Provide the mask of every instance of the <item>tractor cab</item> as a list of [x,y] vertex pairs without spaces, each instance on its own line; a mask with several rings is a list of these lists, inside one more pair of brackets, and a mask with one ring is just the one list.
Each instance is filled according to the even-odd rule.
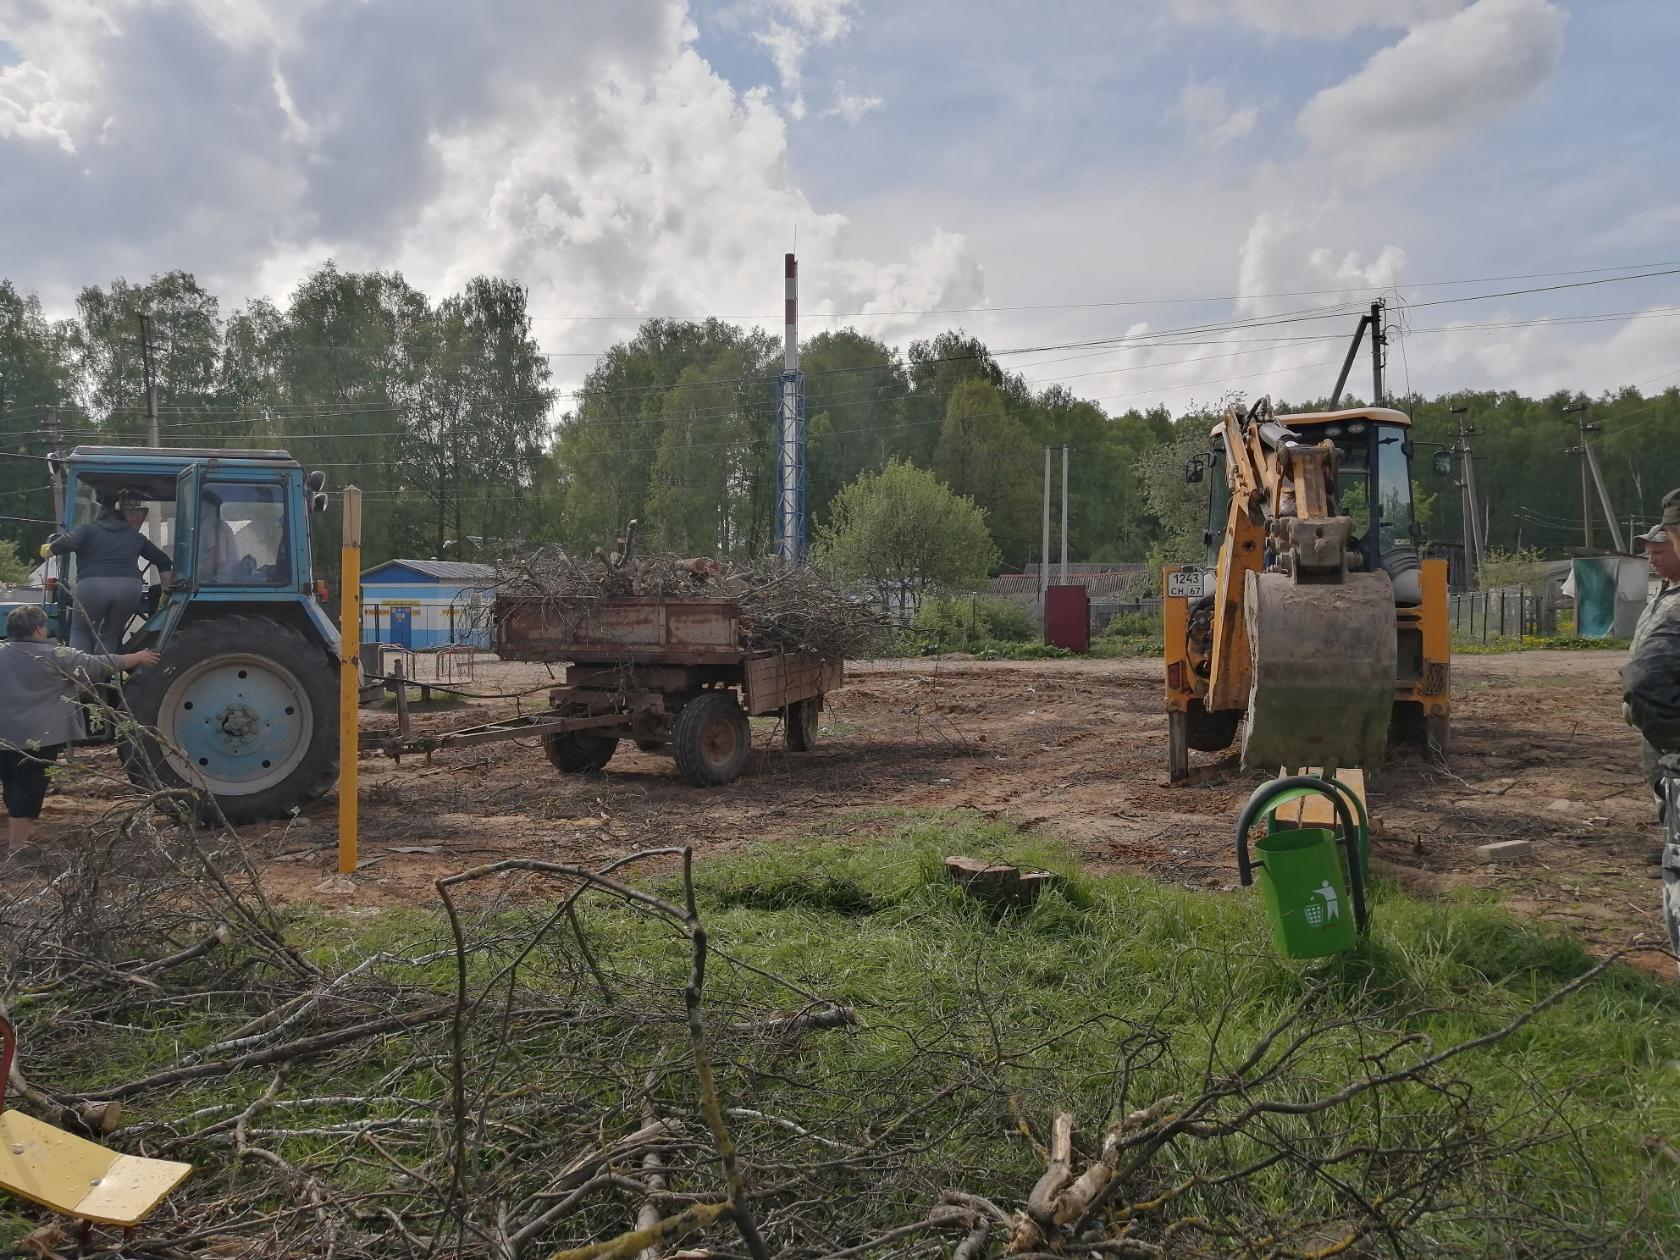
[[[66,532],[92,519],[121,493],[138,494],[149,508],[142,530],[173,560],[172,584],[166,593],[154,585],[124,647],[150,647],[162,655],[161,665],[136,673],[123,686],[122,701],[141,731],[124,736],[124,758],[132,778],[146,786],[195,790],[203,808],[237,822],[279,816],[323,794],[336,776],[338,754],[334,710],[340,634],[321,607],[311,567],[308,516],[326,506],[323,474],[308,473],[284,451],[102,447],[77,447],[64,458]],[[68,627],[75,589],[74,556],[67,556],[49,586],[57,627]]]
[[1413,446],[1409,436],[1410,417],[1389,408],[1360,408],[1324,413],[1299,413],[1275,417],[1278,423],[1297,433],[1302,444],[1332,441],[1343,454],[1335,486],[1335,509],[1354,520],[1352,543],[1363,559],[1364,572],[1387,571],[1394,585],[1397,604],[1415,605],[1421,597],[1418,581],[1418,543],[1421,531],[1414,518],[1410,469]]
[[[1421,531],[1415,519],[1410,471],[1413,447],[1409,434],[1411,420],[1403,413],[1389,408],[1357,408],[1331,412],[1276,415],[1275,422],[1305,446],[1331,440],[1342,454],[1335,486],[1335,511],[1355,521],[1351,541],[1360,558],[1362,572],[1387,571],[1394,584],[1397,604],[1418,603],[1418,541]],[[1208,568],[1215,568],[1227,518],[1230,488],[1223,466],[1227,454],[1217,442],[1206,460],[1210,465],[1209,524],[1204,540],[1208,548]]]

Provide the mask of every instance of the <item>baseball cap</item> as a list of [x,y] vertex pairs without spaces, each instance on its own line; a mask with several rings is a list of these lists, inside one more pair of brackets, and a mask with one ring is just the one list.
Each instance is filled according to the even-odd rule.
[[1634,541],[1638,543],[1661,543],[1667,541],[1667,534],[1663,525],[1659,523],[1653,526],[1645,532],[1635,537]]
[[1661,524],[1665,526],[1680,526],[1680,488],[1671,491],[1662,499],[1662,507]]

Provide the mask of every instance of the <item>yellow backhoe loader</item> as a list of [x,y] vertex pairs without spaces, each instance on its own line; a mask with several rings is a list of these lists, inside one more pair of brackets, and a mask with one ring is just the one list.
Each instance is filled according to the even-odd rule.
[[1241,728],[1243,768],[1291,772],[1303,767],[1373,769],[1382,762],[1391,733],[1445,751],[1450,717],[1446,561],[1418,559],[1420,533],[1412,513],[1410,420],[1395,409],[1369,407],[1275,416],[1266,398],[1246,410],[1232,407],[1213,430],[1210,455],[1192,460],[1186,478],[1211,482],[1208,565],[1165,569],[1163,611],[1166,705],[1169,713],[1170,777],[1179,782],[1189,775],[1189,750],[1217,751],[1231,746]]

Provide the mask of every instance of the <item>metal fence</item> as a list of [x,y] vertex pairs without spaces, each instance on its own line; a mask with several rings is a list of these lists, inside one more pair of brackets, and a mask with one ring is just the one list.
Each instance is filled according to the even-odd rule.
[[[1499,638],[1556,634],[1558,605],[1555,595],[1539,589],[1514,587],[1495,590],[1449,594],[1448,617],[1450,633],[1459,640],[1487,641]],[[1161,632],[1161,598],[1126,600],[1098,597],[1090,602],[1090,624],[1092,636],[1102,635],[1115,620],[1125,617],[1141,618],[1136,624],[1136,633]],[[1036,600],[1020,600],[1037,617],[1039,612]]]
[[1513,587],[1495,590],[1466,592],[1449,595],[1448,619],[1451,633],[1457,639],[1484,642],[1498,638],[1556,634],[1557,603],[1545,593],[1528,588]]
[[1159,633],[1161,628],[1161,614],[1162,600],[1158,598],[1146,598],[1138,600],[1093,599],[1090,604],[1090,620],[1091,632],[1094,636],[1103,634],[1114,620],[1123,617],[1142,618],[1136,630],[1141,633]]

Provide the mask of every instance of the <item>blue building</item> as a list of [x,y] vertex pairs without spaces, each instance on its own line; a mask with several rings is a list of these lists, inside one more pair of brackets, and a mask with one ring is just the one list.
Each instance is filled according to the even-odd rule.
[[489,565],[462,562],[393,559],[362,573],[362,641],[399,645],[419,651],[458,644],[490,648],[490,611],[496,571]]

